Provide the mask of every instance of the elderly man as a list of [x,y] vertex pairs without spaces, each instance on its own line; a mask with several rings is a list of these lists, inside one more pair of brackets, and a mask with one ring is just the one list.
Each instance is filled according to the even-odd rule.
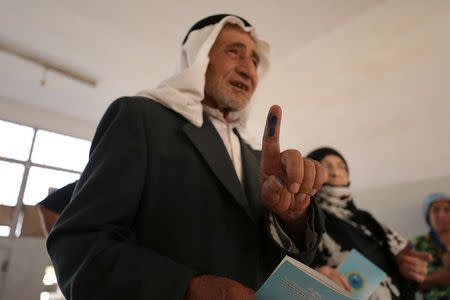
[[312,260],[323,230],[323,221],[311,197],[320,187],[324,179],[324,171],[320,164],[302,157],[297,150],[280,151],[279,141],[281,108],[275,105],[270,109],[264,134],[262,152],[253,150],[245,140],[245,124],[249,102],[257,85],[259,76],[267,67],[268,44],[258,38],[253,27],[242,18],[231,15],[215,15],[202,20],[193,26],[185,38],[177,74],[163,82],[155,89],[141,92],[139,97],[121,98],[112,103],[101,120],[92,143],[89,162],[76,185],[70,201],[49,236],[47,246],[56,270],[60,285],[67,299],[254,299],[254,290],[260,286],[284,255],[288,254],[306,263]]

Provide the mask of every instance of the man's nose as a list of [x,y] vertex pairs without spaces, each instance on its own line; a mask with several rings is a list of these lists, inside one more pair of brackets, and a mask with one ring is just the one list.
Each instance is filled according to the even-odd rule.
[[252,81],[253,85],[256,85],[257,76],[256,67],[254,63],[252,58],[241,58],[236,68],[237,73],[239,74],[244,78]]

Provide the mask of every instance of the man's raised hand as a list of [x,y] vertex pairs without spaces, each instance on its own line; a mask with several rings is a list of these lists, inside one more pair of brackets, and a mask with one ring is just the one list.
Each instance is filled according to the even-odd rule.
[[263,205],[279,217],[286,225],[304,219],[310,202],[310,197],[315,194],[322,185],[325,178],[325,171],[322,165],[318,162],[314,160],[302,157],[301,153],[296,150],[287,150],[280,153],[279,139],[281,118],[282,112],[279,106],[275,105],[270,108],[266,123],[262,146],[262,156],[260,169],[261,196]]

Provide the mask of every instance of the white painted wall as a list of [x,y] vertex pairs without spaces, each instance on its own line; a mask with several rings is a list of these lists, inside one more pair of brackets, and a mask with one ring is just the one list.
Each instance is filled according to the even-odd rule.
[[450,12],[448,3],[440,2],[441,6],[425,6],[416,1],[408,2],[408,6],[401,1],[391,1],[352,20],[306,45],[274,66],[258,92],[257,103],[253,104],[256,112],[250,118],[249,128],[257,137],[262,135],[267,110],[271,104],[280,104],[284,110],[281,133],[282,148],[295,147],[304,153],[323,145],[335,146],[349,160],[353,188],[360,189],[450,175],[450,40],[446,31],[450,26]]
[[343,153],[349,164],[351,181],[357,205],[372,212],[374,216],[395,228],[407,238],[426,232],[426,227],[421,214],[422,201],[428,193],[439,191],[450,192],[450,41],[446,32],[450,25],[448,3],[438,2],[425,6],[418,2],[388,1],[323,35],[273,65],[271,72],[260,87],[249,125],[250,130],[257,136],[262,136],[267,109],[273,104],[279,104],[283,109],[281,136],[282,149],[297,148],[305,155],[315,148],[326,145],[334,147]]

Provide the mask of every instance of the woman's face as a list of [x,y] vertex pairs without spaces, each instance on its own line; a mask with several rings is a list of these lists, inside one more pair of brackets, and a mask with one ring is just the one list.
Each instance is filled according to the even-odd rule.
[[324,157],[321,162],[325,168],[326,172],[326,176],[325,183],[336,186],[345,186],[349,184],[349,179],[347,167],[344,161],[340,157],[336,155],[331,154]]
[[430,224],[433,230],[438,233],[442,232],[446,232],[450,231],[450,200],[439,200],[432,203],[429,209],[429,218]]

